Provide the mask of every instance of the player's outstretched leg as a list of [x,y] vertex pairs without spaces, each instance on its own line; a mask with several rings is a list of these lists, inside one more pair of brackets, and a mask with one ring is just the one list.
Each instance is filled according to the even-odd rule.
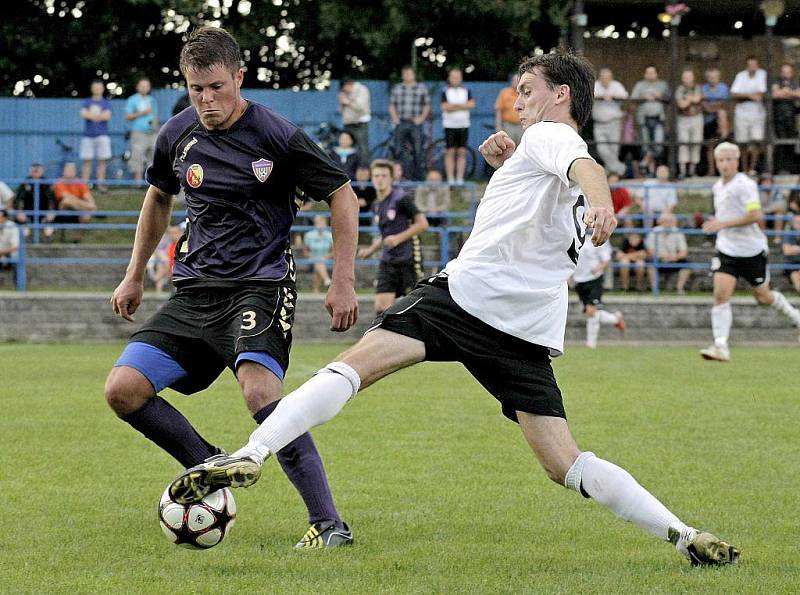
[[273,413],[253,432],[247,445],[232,454],[214,458],[185,472],[170,484],[170,494],[177,502],[188,503],[200,500],[207,494],[223,487],[247,487],[258,481],[261,466],[265,460],[314,427],[332,419],[357,392],[392,372],[425,360],[425,345],[421,341],[378,328],[368,333],[356,344],[302,385],[281,400]]
[[643,487],[625,470],[588,452],[579,452],[570,432],[565,419],[518,412],[518,421],[529,444],[550,478],[557,483],[595,500],[623,519],[631,522],[660,539],[673,543],[678,551],[694,564],[709,565],[720,565],[734,563],[740,554],[736,548],[709,533],[699,531],[686,525]]
[[753,293],[760,305],[769,305],[785,316],[789,318],[795,327],[800,328],[800,311],[789,303],[783,294],[776,290],[770,290],[768,285],[753,289]]

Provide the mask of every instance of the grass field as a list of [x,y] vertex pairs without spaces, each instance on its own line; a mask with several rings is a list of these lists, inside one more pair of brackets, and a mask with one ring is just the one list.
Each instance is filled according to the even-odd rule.
[[[341,512],[354,528],[357,544],[351,549],[326,552],[295,552],[290,548],[306,529],[303,505],[273,461],[256,487],[235,492],[239,510],[237,526],[222,546],[200,553],[171,546],[158,528],[156,506],[164,486],[179,470],[177,463],[114,417],[101,398],[104,378],[122,346],[49,346],[1,344],[0,476],[4,492],[0,538],[0,593],[171,593],[186,592],[299,593],[682,593],[789,593],[800,589],[798,525],[798,430],[797,351],[789,348],[733,348],[733,365],[703,363],[693,348],[604,347],[595,352],[573,347],[554,364],[578,444],[627,468],[688,523],[716,532],[742,548],[738,567],[694,569],[671,548],[614,517],[605,509],[549,482],[537,466],[517,427],[500,416],[498,405],[456,364],[426,364],[397,374],[363,393],[335,420],[315,432]],[[253,428],[230,375],[225,375],[207,393],[190,398],[168,395],[212,442],[233,450]],[[336,354],[340,346],[296,345],[287,387],[293,388]]]

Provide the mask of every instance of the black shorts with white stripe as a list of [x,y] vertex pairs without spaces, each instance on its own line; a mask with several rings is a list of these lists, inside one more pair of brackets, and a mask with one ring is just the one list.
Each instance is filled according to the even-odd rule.
[[566,417],[560,392],[553,373],[548,349],[502,332],[464,311],[451,297],[446,276],[437,276],[420,282],[412,292],[399,300],[378,317],[367,332],[379,328],[422,341],[426,347],[426,361],[458,361],[500,402],[503,414],[511,420],[517,422],[517,411],[546,416]]

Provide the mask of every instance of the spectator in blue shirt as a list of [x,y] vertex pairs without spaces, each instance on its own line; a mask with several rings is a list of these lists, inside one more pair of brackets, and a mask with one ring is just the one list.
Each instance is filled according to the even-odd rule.
[[130,168],[136,181],[142,181],[144,168],[152,162],[156,136],[159,126],[159,122],[155,102],[150,94],[151,86],[149,79],[142,78],[137,82],[136,89],[137,93],[127,99],[125,111],[125,118],[128,123],[130,132]]
[[728,138],[730,134],[730,121],[728,116],[727,105],[730,98],[729,88],[725,83],[720,81],[720,70],[714,67],[706,70],[705,75],[706,83],[702,86],[704,121],[704,132],[703,137],[707,144],[706,161],[708,165],[707,175],[715,176],[715,160],[713,154],[714,147],[720,142]]
[[97,160],[96,177],[99,192],[105,192],[106,188],[103,184],[106,178],[106,162],[112,155],[108,124],[112,114],[110,101],[104,97],[105,85],[102,80],[97,79],[92,82],[90,87],[91,97],[83,100],[79,114],[84,121],[84,131],[80,146],[80,158],[83,162],[82,171],[82,177],[87,182],[91,177],[93,161]]
[[321,284],[328,288],[331,283],[330,277],[328,272],[327,263],[332,257],[333,238],[332,233],[328,227],[326,216],[318,215],[313,219],[314,229],[305,233],[303,240],[305,257],[312,259],[313,273],[312,286],[314,293],[319,293]]

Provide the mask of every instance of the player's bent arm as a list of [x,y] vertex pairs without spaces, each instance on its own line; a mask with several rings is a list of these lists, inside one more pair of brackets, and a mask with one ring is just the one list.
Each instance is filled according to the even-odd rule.
[[614,213],[610,190],[607,181],[604,168],[592,160],[584,158],[574,160],[569,169],[568,175],[570,180],[578,184],[581,188],[589,205],[585,217],[585,223],[593,229],[592,242],[596,247],[606,242],[610,237],[616,227],[617,223]]
[[744,216],[738,218],[727,220],[717,220],[719,228],[727,228],[745,226],[762,222],[764,218],[762,209],[749,210]]
[[139,281],[143,280],[148,260],[153,253],[169,224],[173,200],[173,196],[151,185],[147,191],[137,224],[133,249],[130,262],[126,271],[126,279]]
[[348,283],[352,286],[355,280],[355,256],[357,247],[359,207],[358,200],[349,182],[328,196],[331,213],[331,228],[334,240],[333,247],[333,253],[334,265],[332,277],[332,283],[341,282]]
[[424,213],[419,212],[415,215],[413,224],[409,226],[406,230],[394,235],[398,244],[402,243],[420,234],[429,228],[429,223]]

